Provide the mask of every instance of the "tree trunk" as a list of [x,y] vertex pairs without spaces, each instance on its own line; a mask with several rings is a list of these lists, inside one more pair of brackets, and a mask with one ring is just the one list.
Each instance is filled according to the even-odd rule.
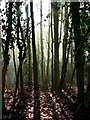
[[28,53],[29,63],[29,67],[28,80],[28,84],[31,90],[32,88],[32,73],[31,60],[31,48],[30,41],[29,28],[29,23],[28,10],[28,5],[26,6],[26,10],[27,24],[27,28],[26,32],[27,30],[26,35],[28,47]]
[[34,1],[30,2],[30,6],[31,18],[32,32],[32,41],[33,55],[33,66],[34,80],[34,90],[36,90],[37,92],[38,88],[38,69],[37,65],[36,52],[35,39],[35,35],[34,24],[34,20],[33,7],[33,2]]
[[11,3],[13,2],[9,3],[9,8],[6,8],[6,12],[9,11],[9,15],[7,17],[7,21],[8,25],[6,33],[6,37],[5,46],[3,53],[4,61],[4,65],[2,69],[2,112],[4,115],[5,109],[4,96],[5,87],[6,77],[7,72],[7,68],[9,64],[9,52],[8,54],[9,50],[9,43],[11,39],[12,41],[12,33],[11,35],[12,27],[12,7],[13,3]]
[[46,52],[48,52],[47,56],[48,54],[47,59],[47,64],[46,77],[46,87],[48,85],[49,81],[49,68],[50,56],[50,23],[49,21],[49,25],[48,36],[48,51]]
[[[63,45],[63,51],[62,64],[62,68],[61,77],[59,85],[59,90],[61,91],[64,86],[66,73],[67,66],[69,54],[70,45],[69,43],[68,52],[67,49],[67,44],[68,30],[69,20],[68,11],[68,7],[66,2],[65,5],[65,21],[64,32]],[[67,51],[67,55],[66,57],[66,53]]]
[[43,65],[43,53],[44,55],[43,50],[43,38],[42,25],[42,0],[40,0],[40,23],[41,21],[40,26],[40,33],[41,45],[41,74],[42,84],[44,84],[43,77],[44,76],[43,73],[44,73],[43,70],[44,70]]
[[5,85],[6,78],[7,68],[8,67],[5,63],[2,69],[2,114],[4,114],[6,110],[4,100]]
[[[32,71],[31,58],[31,46],[32,45],[28,44],[28,51],[29,63],[29,70],[28,79],[28,83],[30,87],[32,87]],[[29,88],[31,89],[33,88]]]
[[57,91],[59,79],[59,48],[58,35],[58,11],[57,2],[54,2],[54,79],[53,83],[54,81],[53,85],[55,85],[53,87],[55,91]]
[[52,92],[53,90],[53,85],[54,87],[53,83],[53,79],[54,81],[53,76],[54,78],[53,73],[53,24],[52,26],[53,22],[53,14],[52,16],[53,12],[53,0],[51,2],[51,33],[52,45],[51,43],[52,48],[51,53],[52,51],[52,58],[51,65],[51,69],[52,79],[51,77],[52,81]]
[[14,46],[12,42],[13,55],[13,60],[15,72],[15,77],[17,73],[16,63],[15,59],[15,55]]
[[16,76],[16,81],[15,88],[14,95],[13,99],[14,97],[13,102],[13,111],[15,106],[16,100],[16,96],[19,85],[19,79],[20,69],[20,65],[19,63],[18,70]]
[[19,63],[20,63],[20,92],[22,96],[23,93],[23,82],[22,69],[22,61],[23,63],[22,58],[22,50],[21,53],[20,57],[21,56]]
[[84,42],[81,38],[80,25],[80,14],[79,12],[80,4],[79,2],[73,3],[72,1],[71,6],[72,19],[72,23],[74,28],[74,34],[75,48],[75,60],[76,74],[77,83],[78,93],[78,102],[79,104],[83,104],[84,102]]
[[[2,47],[2,43],[1,32],[0,33],[0,61],[2,57],[2,54],[1,49]],[[1,23],[0,24],[0,32],[1,30]],[[0,20],[1,21],[1,17]]]
[[[88,82],[86,91],[85,98],[85,107],[90,107],[90,63],[88,63],[86,67],[87,76],[88,78]],[[89,50],[88,52],[90,52]],[[89,55],[90,55],[90,54],[89,53]]]

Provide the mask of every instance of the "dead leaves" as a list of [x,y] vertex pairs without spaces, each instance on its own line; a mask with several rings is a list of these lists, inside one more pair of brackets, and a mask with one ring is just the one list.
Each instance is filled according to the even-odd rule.
[[[5,103],[7,110],[10,114],[6,117],[3,117],[7,119],[5,120],[12,119],[13,119],[14,116],[16,119],[26,120],[24,119],[29,120],[33,120],[33,118],[35,119],[35,114],[37,118],[36,119],[45,120],[72,120],[73,116],[73,114],[70,110],[68,106],[68,100],[69,102],[73,101],[71,100],[72,98],[73,100],[72,95],[69,95],[68,97],[68,93],[63,90],[62,92],[64,97],[59,96],[53,93],[52,95],[52,92],[50,90],[46,92],[46,91],[41,89],[37,92],[34,92],[34,90],[30,91],[28,90],[27,86],[26,86],[24,94],[22,98],[19,98],[21,97],[17,95],[17,101],[15,105],[15,110],[14,108],[13,114],[11,110],[12,110],[13,96],[13,95],[12,91],[5,91]],[[71,101],[69,101],[70,99]]]

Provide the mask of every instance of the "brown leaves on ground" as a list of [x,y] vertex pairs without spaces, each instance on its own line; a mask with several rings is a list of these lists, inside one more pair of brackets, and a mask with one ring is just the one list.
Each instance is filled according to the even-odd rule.
[[55,93],[54,92],[52,93],[50,89],[46,91],[41,88],[37,91],[34,92],[34,90],[30,91],[29,90],[27,86],[25,86],[24,91],[24,93],[22,97],[19,96],[19,94],[17,94],[17,102],[16,102],[14,110],[12,109],[13,99],[13,93],[10,89],[9,91],[6,90],[4,95],[5,99],[5,104],[7,111],[5,115],[3,115],[3,119],[2,120],[34,120],[73,120],[73,117],[74,115],[70,108],[73,103],[74,105],[76,97],[75,88],[72,88],[70,92],[72,94],[68,94],[66,91],[62,90],[62,95],[58,95]]

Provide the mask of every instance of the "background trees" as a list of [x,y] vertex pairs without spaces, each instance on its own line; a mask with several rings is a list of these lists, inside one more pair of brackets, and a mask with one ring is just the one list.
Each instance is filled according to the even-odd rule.
[[[40,0],[40,5],[32,1],[28,4],[24,3],[17,2],[19,3],[6,3],[6,7],[4,11],[2,11],[2,52],[0,48],[0,60],[2,55],[3,57],[2,77],[3,111],[5,111],[4,97],[5,91],[7,88],[6,86],[9,82],[10,86],[12,83],[14,87],[13,104],[14,106],[17,93],[19,93],[22,97],[23,93],[24,86],[28,85],[29,87],[32,86],[31,89],[32,90],[34,85],[34,91],[38,91],[41,86],[45,87],[47,89],[51,87],[53,92],[59,93],[63,91],[63,89],[67,91],[72,90],[69,88],[75,87],[77,91],[77,97],[78,105],[84,105],[85,107],[86,102],[89,107],[90,81],[90,49],[90,25],[88,24],[90,17],[89,3],[83,3],[79,2],[73,3],[65,3],[53,2],[53,0],[49,3],[50,9],[49,14],[47,6],[47,15],[43,9],[45,4]],[[12,69],[14,76],[11,83],[10,85],[10,78],[7,73],[11,74],[10,69]],[[37,13],[35,5],[40,8]],[[1,47],[1,41],[0,44]],[[13,61],[13,65],[12,62],[10,62]]]

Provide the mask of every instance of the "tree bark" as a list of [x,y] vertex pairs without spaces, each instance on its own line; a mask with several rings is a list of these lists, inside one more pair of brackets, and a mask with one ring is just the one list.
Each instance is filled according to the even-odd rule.
[[35,35],[34,24],[34,20],[33,7],[33,2],[34,1],[30,2],[30,6],[31,18],[32,32],[32,41],[33,55],[33,66],[34,80],[34,90],[37,91],[38,89],[38,69],[37,65],[36,52],[35,39]]
[[44,69],[43,66],[44,68],[43,63],[43,53],[44,55],[43,50],[43,38],[42,25],[42,0],[40,0],[40,23],[41,21],[40,26],[40,34],[41,46],[41,74],[42,84],[44,84],[44,78],[43,80],[44,73],[43,75],[44,71],[43,73]]
[[54,81],[53,86],[54,90],[57,91],[59,79],[59,48],[58,35],[58,11],[57,2],[54,2],[54,79],[53,83]]
[[12,33],[11,35],[12,27],[12,7],[13,3],[11,3],[13,2],[9,3],[9,8],[6,8],[6,14],[8,10],[9,11],[9,15],[7,17],[8,29],[7,27],[6,34],[6,38],[5,45],[3,53],[4,61],[4,65],[2,69],[2,112],[4,115],[5,109],[4,97],[5,87],[6,77],[8,65],[9,65],[9,44],[11,39],[12,41]]
[[31,62],[31,48],[30,41],[29,28],[29,22],[28,9],[28,4],[26,7],[26,11],[27,25],[26,36],[28,47],[28,53],[29,63],[29,67],[28,80],[28,84],[30,88],[31,90],[32,88],[32,69],[31,65],[32,67]]
[[63,45],[63,49],[62,62],[62,68],[61,77],[59,85],[59,91],[61,91],[64,86],[66,74],[67,66],[69,54],[70,47],[70,43],[68,48],[67,49],[67,44],[68,30],[69,21],[68,10],[68,6],[67,5],[69,4],[65,3],[65,19],[64,32]]
[[79,104],[83,104],[84,102],[84,42],[81,38],[80,25],[80,14],[79,12],[80,4],[79,2],[73,3],[72,1],[71,6],[72,19],[72,23],[74,28],[74,35],[75,49],[75,61],[76,75],[77,82],[78,94],[78,102]]
[[48,52],[47,56],[48,54],[47,59],[47,64],[46,77],[46,87],[48,85],[49,81],[49,68],[50,56],[50,23],[49,21],[49,25],[48,36],[48,49],[47,54]]
[[53,0],[51,2],[51,33],[52,45],[51,43],[52,48],[51,53],[52,51],[52,58],[51,65],[51,69],[52,79],[51,77],[52,81],[52,92],[53,90],[53,85],[54,87],[53,82],[54,78],[53,71],[53,24],[52,26],[53,22],[53,14],[52,16],[53,12]]

